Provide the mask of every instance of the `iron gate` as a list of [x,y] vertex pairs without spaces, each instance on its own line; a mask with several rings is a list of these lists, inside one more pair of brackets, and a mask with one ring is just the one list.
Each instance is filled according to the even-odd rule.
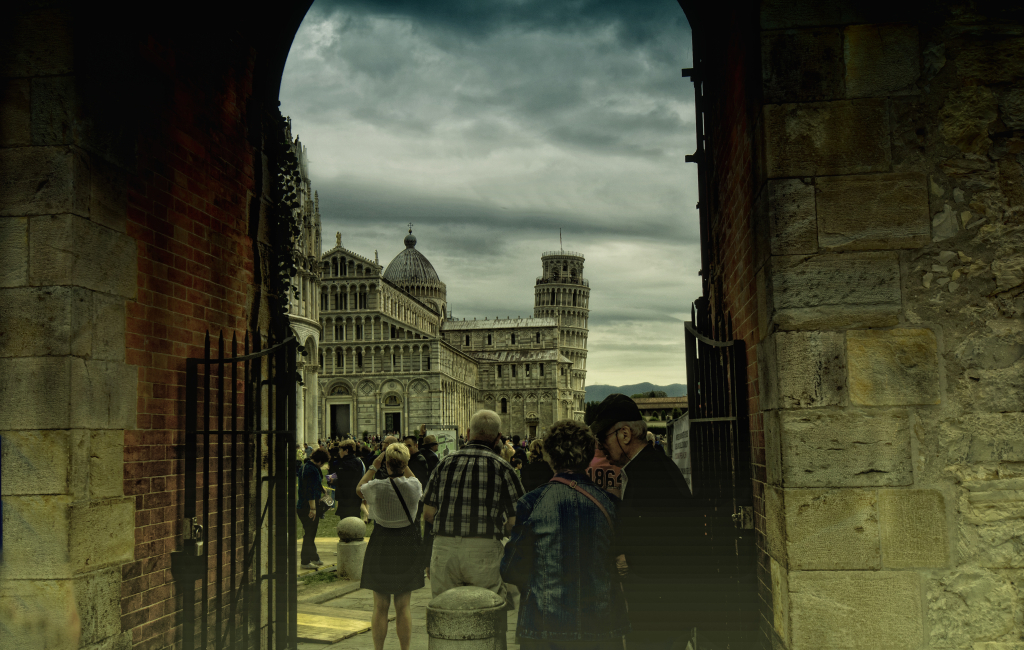
[[761,648],[760,617],[757,583],[757,555],[754,531],[750,436],[747,409],[746,347],[743,340],[732,340],[730,330],[724,342],[699,331],[692,322],[685,322],[688,406],[693,488],[693,497],[707,513],[708,557],[702,582],[707,590],[702,606],[708,626],[697,630],[697,648],[740,650]]
[[183,602],[183,650],[232,648],[242,650],[295,648],[297,633],[296,598],[297,594],[296,465],[296,355],[299,347],[293,337],[262,351],[258,332],[251,340],[247,333],[242,356],[238,355],[237,337],[233,337],[230,358],[225,358],[224,338],[220,335],[216,359],[211,357],[209,333],[206,337],[204,357],[186,360],[186,423],[184,447],[184,491],[183,550],[172,554],[172,567]]

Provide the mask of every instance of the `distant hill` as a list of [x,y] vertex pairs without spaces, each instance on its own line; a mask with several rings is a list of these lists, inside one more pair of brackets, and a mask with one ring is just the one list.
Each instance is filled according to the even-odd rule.
[[670,397],[679,397],[687,395],[687,385],[677,383],[665,386],[645,382],[639,384],[622,386],[596,385],[586,387],[585,402],[601,401],[611,394],[620,393],[629,396],[637,393],[653,391],[663,391]]

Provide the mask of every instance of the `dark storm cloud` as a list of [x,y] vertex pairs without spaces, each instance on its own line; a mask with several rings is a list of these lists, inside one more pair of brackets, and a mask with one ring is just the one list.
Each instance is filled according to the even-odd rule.
[[531,315],[541,253],[562,247],[586,254],[585,274],[592,286],[588,370],[589,383],[682,382],[681,325],[700,289],[695,167],[682,159],[695,148],[692,86],[678,71],[691,64],[689,27],[675,0],[436,0],[317,0],[297,34],[282,82],[282,109],[308,148],[310,173],[319,196],[325,246],[332,247],[338,230],[347,248],[386,264],[402,250],[408,222],[414,222],[420,252],[427,256],[446,285],[455,317],[484,318]]
[[462,39],[480,39],[502,30],[579,32],[612,25],[621,44],[628,47],[642,47],[665,34],[667,26],[688,33],[689,27],[678,4],[669,0],[528,0],[524,1],[494,0],[338,0],[319,0],[315,6],[315,10],[327,12],[339,7],[356,13],[408,18],[425,27],[435,29],[439,32],[456,34]]

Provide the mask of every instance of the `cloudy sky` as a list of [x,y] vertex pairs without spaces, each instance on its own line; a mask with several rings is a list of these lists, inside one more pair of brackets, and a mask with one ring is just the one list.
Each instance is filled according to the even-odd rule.
[[695,150],[693,90],[679,69],[691,66],[689,26],[674,0],[316,0],[299,30],[286,65],[281,94],[282,108],[308,150],[313,188],[319,192],[325,246],[332,247],[339,231],[347,248],[387,263],[402,250],[407,223],[413,222],[419,250],[429,259],[447,286],[449,305],[457,319],[532,315],[533,288],[543,252],[562,248],[583,253],[592,293],[587,384],[685,383],[682,321],[700,292],[696,168],[682,158]]

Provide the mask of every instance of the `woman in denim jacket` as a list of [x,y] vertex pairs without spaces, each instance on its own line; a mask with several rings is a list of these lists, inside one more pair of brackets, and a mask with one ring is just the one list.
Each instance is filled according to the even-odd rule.
[[522,650],[557,650],[564,649],[621,650],[623,637],[630,629],[613,555],[615,500],[586,477],[585,471],[594,455],[596,440],[587,427],[577,421],[563,420],[553,424],[543,443],[543,454],[555,473],[553,480],[522,497],[517,503],[516,524],[505,550],[501,565],[503,579],[517,586],[522,594],[517,629],[517,639]]

